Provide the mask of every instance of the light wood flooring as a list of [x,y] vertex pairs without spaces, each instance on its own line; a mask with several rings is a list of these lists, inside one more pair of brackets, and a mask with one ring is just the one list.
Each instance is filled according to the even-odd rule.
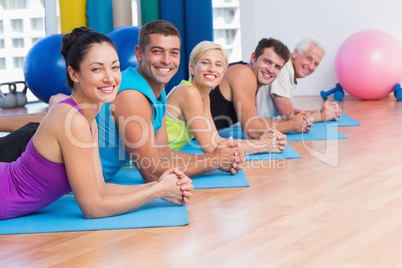
[[[361,122],[361,126],[338,128],[348,138],[344,140],[293,142],[288,143],[303,157],[300,159],[254,162],[244,168],[251,187],[237,188],[196,190],[188,207],[190,225],[182,227],[155,228],[0,236],[0,267],[229,267],[402,267],[402,104],[391,95],[385,99],[376,101],[362,101],[347,96],[340,104],[344,113]],[[319,107],[322,100],[317,97],[296,97],[297,107]]]

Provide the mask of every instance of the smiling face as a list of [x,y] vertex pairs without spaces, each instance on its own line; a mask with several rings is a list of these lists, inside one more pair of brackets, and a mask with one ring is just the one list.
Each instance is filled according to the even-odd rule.
[[295,71],[295,77],[296,79],[300,78],[304,78],[314,72],[320,63],[323,57],[323,53],[322,53],[321,49],[314,45],[311,45],[305,52],[301,53],[296,48],[294,51],[291,57],[292,64]]
[[215,88],[220,82],[225,72],[224,58],[222,54],[219,50],[215,49],[211,49],[204,52],[199,59],[195,64],[190,64],[190,71],[193,78],[193,84],[197,85],[197,87],[202,87],[210,89]]
[[74,71],[70,66],[68,68],[70,77],[74,82],[74,92],[79,95],[79,98],[88,103],[103,102],[108,103],[114,100],[121,81],[121,76],[119,59],[116,51],[109,43],[103,42],[102,44],[96,43],[91,46],[80,65],[80,71],[78,72]]
[[256,59],[254,53],[252,54],[250,62],[251,63],[251,67],[255,74],[257,79],[258,87],[272,83],[276,78],[285,63],[285,60],[275,53],[274,48],[270,47],[264,49],[264,53],[262,54]]
[[143,51],[139,46],[136,46],[135,50],[138,62],[138,70],[152,87],[156,86],[159,88],[163,88],[177,72],[180,62],[180,39],[176,36],[166,36],[159,34],[152,34],[149,36],[150,40]]

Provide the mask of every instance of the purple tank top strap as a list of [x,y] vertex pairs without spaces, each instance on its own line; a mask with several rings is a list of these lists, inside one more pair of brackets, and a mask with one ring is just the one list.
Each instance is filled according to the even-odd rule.
[[60,101],[59,104],[61,103],[65,103],[71,105],[73,107],[83,115],[83,113],[76,102],[74,100],[70,99],[67,99]]
[[[68,98],[67,99],[60,101],[59,104],[61,103],[65,103],[71,105],[73,107],[83,115],[84,115],[82,111],[79,107],[77,103],[73,100]],[[90,126],[90,129],[92,135],[92,126]]]

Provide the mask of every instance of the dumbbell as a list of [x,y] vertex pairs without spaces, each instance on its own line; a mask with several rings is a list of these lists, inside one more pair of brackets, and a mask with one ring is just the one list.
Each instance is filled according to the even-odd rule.
[[394,87],[394,95],[397,99],[398,101],[402,101],[402,91],[401,86],[400,84],[396,84]]
[[[25,82],[23,81],[16,81],[14,82],[15,86],[15,91],[17,103],[17,107],[22,107],[26,105],[27,101],[26,93],[27,91],[27,87]],[[21,84],[25,87],[22,90],[22,91],[17,92],[17,85],[20,84]]]
[[334,99],[337,101],[342,101],[342,100],[344,96],[344,92],[342,88],[339,83],[337,83],[335,88],[332,89],[326,92],[325,91],[321,91],[320,93],[321,97],[325,100],[327,100],[328,96],[332,94],[334,94]]
[[17,98],[15,93],[16,89],[16,85],[14,83],[10,83],[6,82],[7,83],[1,83],[0,86],[7,85],[9,90],[9,93],[4,94],[0,88],[0,107],[4,109],[8,109],[17,107]]

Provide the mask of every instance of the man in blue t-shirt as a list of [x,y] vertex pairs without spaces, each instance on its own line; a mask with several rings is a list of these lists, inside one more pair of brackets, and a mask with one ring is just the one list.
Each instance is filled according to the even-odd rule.
[[235,173],[240,169],[243,160],[236,156],[241,154],[239,150],[233,147],[229,139],[224,142],[226,146],[218,146],[216,150],[210,154],[193,155],[175,151],[169,148],[165,119],[166,94],[164,87],[177,72],[180,60],[180,46],[181,42],[179,33],[176,27],[168,21],[159,20],[148,23],[141,28],[138,43],[135,48],[135,52],[138,62],[137,68],[128,68],[122,74],[122,83],[116,98],[112,104],[104,105],[107,113],[100,113],[98,119],[110,117],[115,123],[102,133],[102,125],[99,123],[99,142],[111,140],[110,136],[103,139],[102,135],[115,135],[114,142],[119,135],[119,146],[100,146],[100,155],[106,179],[111,177],[125,164],[131,159],[141,174],[145,182],[157,180],[167,168],[178,167],[189,177],[209,171],[219,169]]

